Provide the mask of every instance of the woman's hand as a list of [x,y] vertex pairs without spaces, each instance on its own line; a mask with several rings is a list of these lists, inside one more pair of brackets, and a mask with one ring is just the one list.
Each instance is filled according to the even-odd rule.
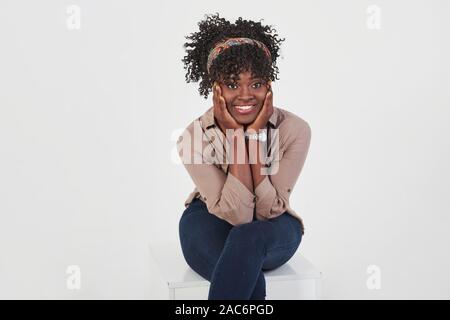
[[252,129],[256,131],[258,133],[260,129],[264,129],[266,126],[268,121],[272,115],[273,113],[273,93],[272,91],[270,82],[269,81],[268,87],[268,91],[267,91],[263,106],[255,120],[250,124],[248,126],[246,130]]
[[226,134],[226,129],[234,129],[234,130],[238,129],[243,128],[243,125],[239,124],[231,115],[227,109],[225,99],[221,95],[221,90],[220,85],[215,82],[213,86],[213,95],[214,111],[214,115],[222,131]]

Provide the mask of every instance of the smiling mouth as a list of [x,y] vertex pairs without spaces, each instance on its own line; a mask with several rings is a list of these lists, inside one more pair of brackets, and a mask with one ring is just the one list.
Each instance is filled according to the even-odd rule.
[[247,114],[251,113],[256,110],[256,104],[252,104],[254,105],[235,105],[234,108],[235,109],[237,113],[242,114]]

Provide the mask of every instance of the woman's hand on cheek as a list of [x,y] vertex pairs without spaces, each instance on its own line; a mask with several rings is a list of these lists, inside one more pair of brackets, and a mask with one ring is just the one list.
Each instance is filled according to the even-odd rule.
[[244,127],[236,121],[231,115],[227,109],[225,99],[221,95],[221,89],[219,85],[215,82],[213,86],[213,95],[214,111],[214,115],[219,124],[220,127],[226,135],[225,129],[238,129]]
[[256,133],[261,129],[265,128],[268,121],[272,115],[273,113],[273,94],[270,83],[269,81],[268,87],[268,91],[267,91],[263,105],[258,115],[254,121],[250,124],[248,125],[247,130],[252,129],[256,131]]

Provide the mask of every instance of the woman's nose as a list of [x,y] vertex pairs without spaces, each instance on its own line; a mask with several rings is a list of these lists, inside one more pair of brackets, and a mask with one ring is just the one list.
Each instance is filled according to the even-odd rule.
[[250,91],[248,87],[247,89],[244,85],[243,87],[241,87],[239,92],[238,95],[238,100],[243,102],[247,101],[251,101],[254,100],[254,97]]

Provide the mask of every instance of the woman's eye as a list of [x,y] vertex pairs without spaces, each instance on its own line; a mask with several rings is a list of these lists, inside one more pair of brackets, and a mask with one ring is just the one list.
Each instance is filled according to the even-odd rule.
[[[228,84],[227,83],[227,87],[231,89],[235,89],[236,86],[237,88],[237,85],[232,83]],[[261,87],[262,85],[263,84],[259,82],[257,83],[256,83],[252,86],[257,86],[255,87],[256,89]],[[229,87],[232,86],[234,87]]]

